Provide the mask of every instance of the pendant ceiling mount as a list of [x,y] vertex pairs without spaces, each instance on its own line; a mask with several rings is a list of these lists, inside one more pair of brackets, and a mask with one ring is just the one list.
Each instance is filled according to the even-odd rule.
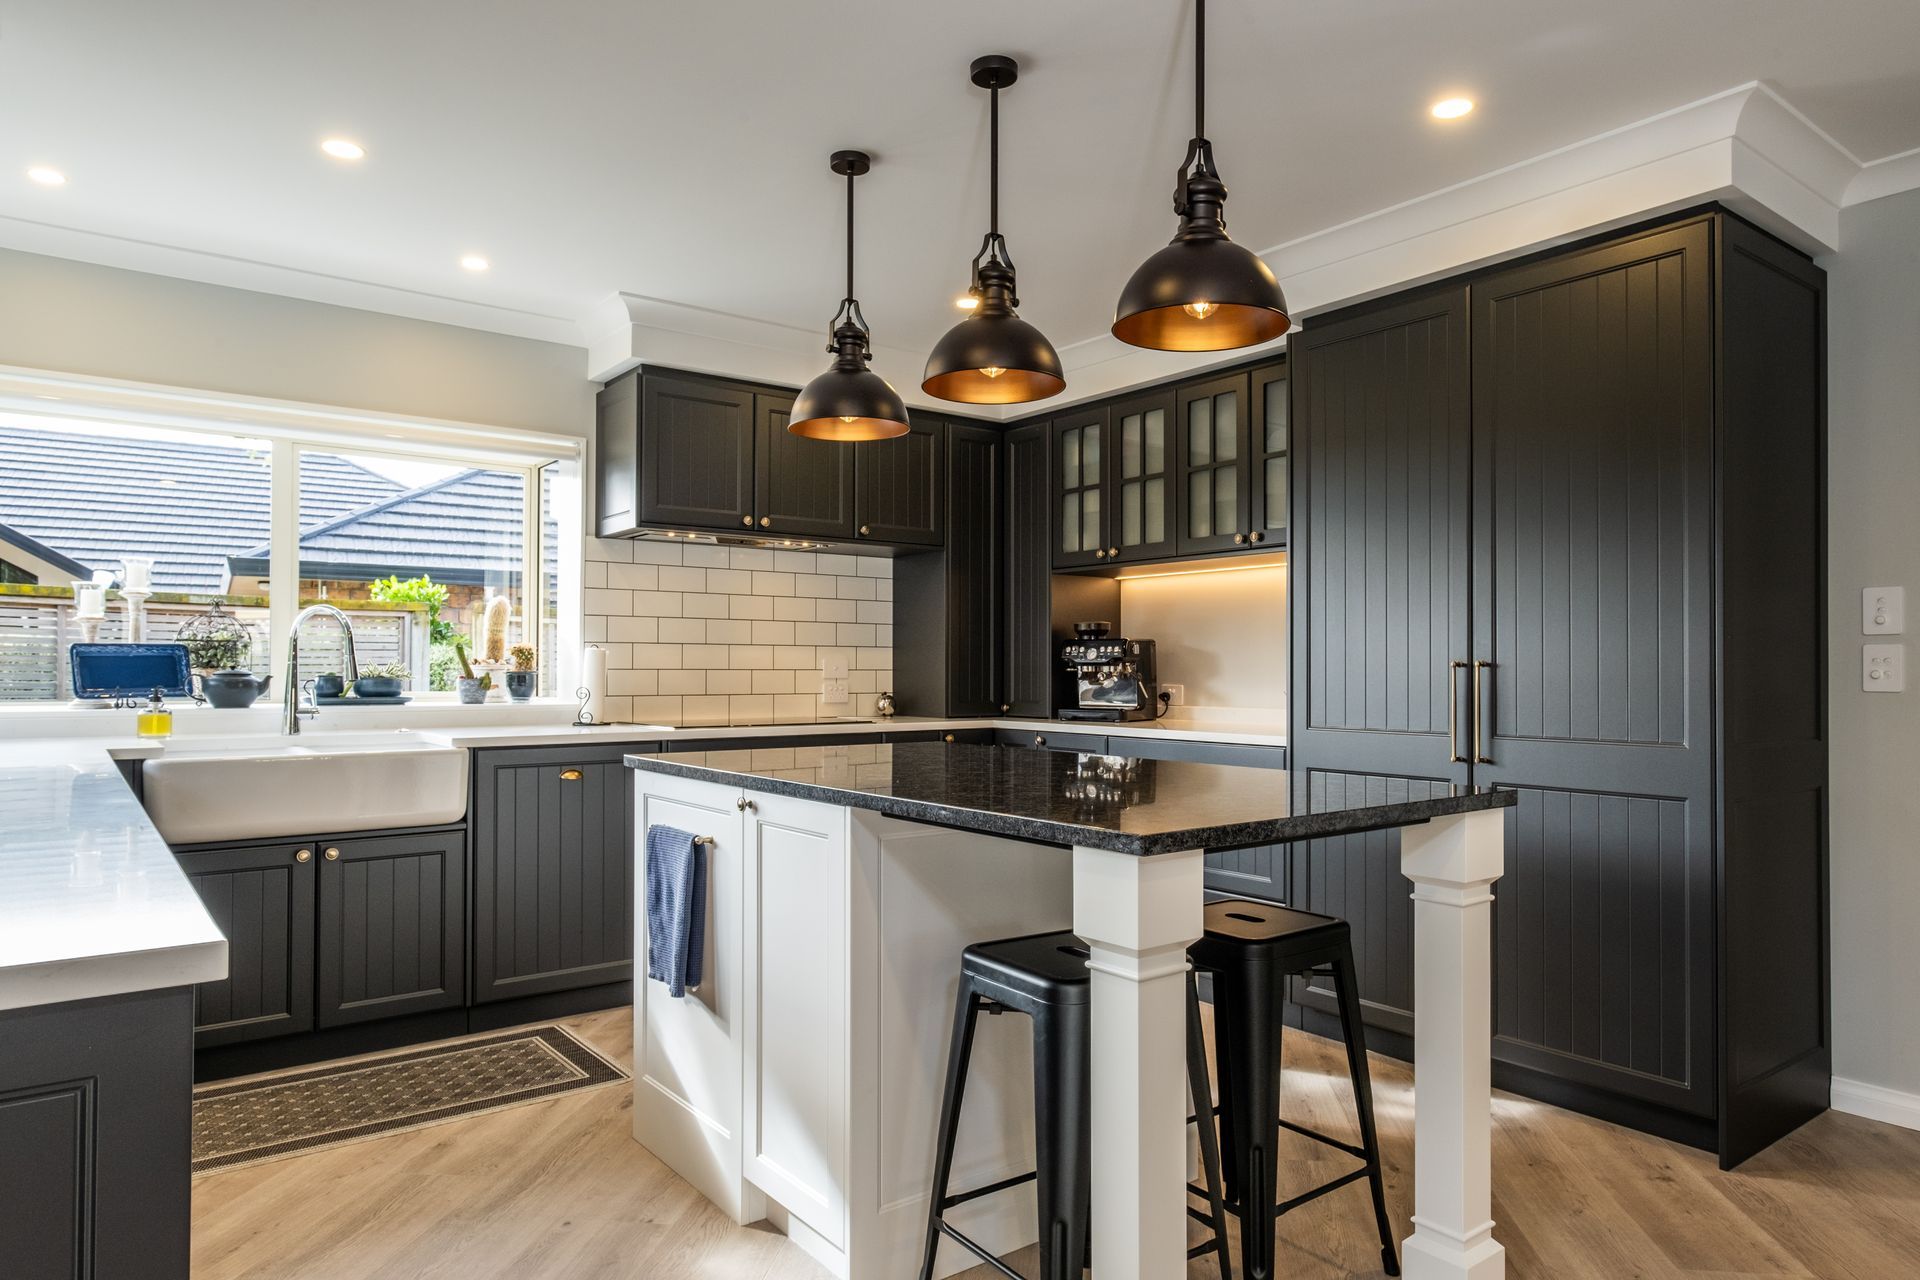
[[976,304],[971,314],[948,331],[930,352],[921,389],[940,399],[969,404],[1008,404],[1034,401],[1060,393],[1066,385],[1056,350],[1039,330],[1018,316],[1015,268],[998,225],[999,193],[999,91],[1017,82],[1018,63],[1007,55],[986,55],[975,59],[970,68],[971,83],[990,92],[990,227],[972,264],[969,291]]
[[855,150],[834,151],[829,163],[832,172],[847,179],[846,288],[839,308],[829,323],[828,352],[836,357],[831,367],[808,383],[795,398],[787,430],[792,434],[831,441],[867,441],[887,439],[908,433],[909,425],[905,402],[884,378],[871,371],[871,333],[854,293],[854,181],[871,170],[872,160],[867,153]]
[[1127,283],[1118,302],[1112,334],[1130,345],[1170,351],[1217,351],[1256,345],[1285,335],[1290,325],[1285,299],[1275,275],[1256,254],[1230,241],[1223,216],[1227,190],[1218,172],[1204,127],[1205,85],[1205,0],[1195,0],[1195,130],[1176,178],[1173,208],[1182,221],[1173,241],[1142,263]]

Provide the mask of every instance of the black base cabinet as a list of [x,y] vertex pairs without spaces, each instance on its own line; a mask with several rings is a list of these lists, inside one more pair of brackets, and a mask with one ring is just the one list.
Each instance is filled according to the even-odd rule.
[[[1520,792],[1507,817],[1507,869],[1494,888],[1495,1082],[1713,1149],[1731,1167],[1827,1107],[1830,1084],[1825,822],[1824,275],[1806,259],[1730,215],[1711,209],[1312,320],[1292,339],[1291,750],[1333,786],[1500,785]],[[1406,881],[1398,875],[1398,836],[1389,833],[1309,846],[1292,868],[1299,905],[1350,919],[1376,1049],[1403,1049],[1414,1018]]]

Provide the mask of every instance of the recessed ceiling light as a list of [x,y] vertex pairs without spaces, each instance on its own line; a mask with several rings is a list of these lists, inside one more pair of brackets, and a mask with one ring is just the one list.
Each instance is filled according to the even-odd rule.
[[49,167],[37,166],[28,169],[27,176],[33,181],[39,184],[49,186],[62,186],[68,181],[63,172]]
[[1434,118],[1442,120],[1452,120],[1461,118],[1471,113],[1475,108],[1474,100],[1464,97],[1449,97],[1434,103],[1430,109],[1430,113]]
[[352,161],[364,158],[365,150],[362,146],[348,139],[336,138],[325,139],[320,145],[323,152],[335,158]]
[[460,260],[460,265],[469,272],[484,272],[490,268],[490,261],[483,256],[476,254],[466,254]]

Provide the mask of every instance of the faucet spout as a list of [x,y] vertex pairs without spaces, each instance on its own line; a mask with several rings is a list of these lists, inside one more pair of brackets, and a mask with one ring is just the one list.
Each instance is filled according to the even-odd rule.
[[349,685],[358,678],[357,662],[350,619],[339,608],[326,604],[313,604],[301,610],[290,628],[283,688],[285,712],[283,719],[283,733],[293,735],[300,733],[300,719],[317,717],[319,712],[317,702],[311,702],[304,711],[301,705],[302,685],[298,682],[299,638],[303,624],[314,618],[329,618],[338,624],[344,642],[346,670],[344,676]]

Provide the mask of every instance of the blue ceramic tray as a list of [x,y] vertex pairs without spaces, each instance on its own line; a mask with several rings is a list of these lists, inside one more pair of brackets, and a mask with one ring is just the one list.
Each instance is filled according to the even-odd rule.
[[187,646],[175,643],[133,644],[103,643],[76,643],[70,646],[71,685],[75,699],[108,699],[120,697],[145,697],[158,687],[166,697],[185,698],[193,696]]

